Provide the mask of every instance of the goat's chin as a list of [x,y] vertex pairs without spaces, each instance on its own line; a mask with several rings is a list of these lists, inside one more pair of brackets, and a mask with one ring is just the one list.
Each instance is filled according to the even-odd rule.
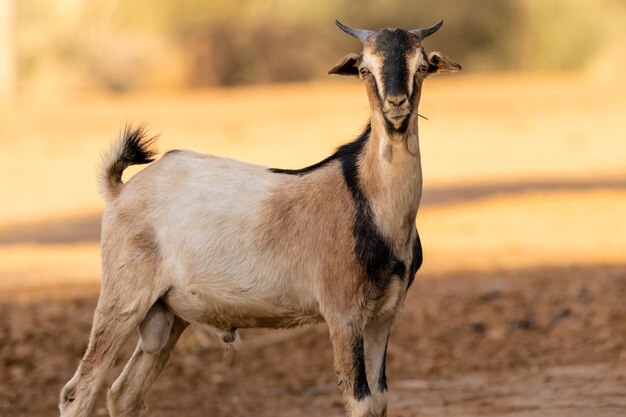
[[408,116],[408,114],[405,115],[396,115],[394,116],[386,115],[387,120],[388,120],[393,123],[396,122],[402,123]]
[[410,112],[405,113],[407,114],[399,114],[394,116],[388,115],[390,114],[385,114],[385,118],[391,126],[393,126],[396,130],[400,129],[404,126],[405,122],[408,117],[410,113]]

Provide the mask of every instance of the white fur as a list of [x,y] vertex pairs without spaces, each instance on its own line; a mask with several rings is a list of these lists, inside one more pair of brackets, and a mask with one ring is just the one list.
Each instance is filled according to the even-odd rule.
[[178,151],[159,160],[127,184],[116,202],[118,206],[137,204],[138,198],[151,209],[146,212],[145,222],[156,231],[162,260],[160,278],[170,290],[165,298],[169,308],[177,315],[191,323],[198,322],[197,317],[213,314],[234,327],[249,327],[243,319],[247,317],[299,315],[305,322],[319,315],[313,284],[316,265],[293,265],[289,260],[259,251],[254,244],[253,230],[259,227],[261,205],[272,187],[280,186],[279,182],[292,180],[288,176],[273,174],[266,168],[229,159],[203,155],[189,151]]

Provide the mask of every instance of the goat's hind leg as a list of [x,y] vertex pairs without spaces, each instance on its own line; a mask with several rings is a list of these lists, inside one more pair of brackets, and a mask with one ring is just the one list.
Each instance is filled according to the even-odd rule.
[[86,417],[90,415],[97,395],[101,388],[108,372],[113,367],[121,347],[128,337],[137,327],[143,319],[151,306],[160,295],[155,288],[144,288],[138,291],[130,291],[122,285],[135,278],[125,275],[103,280],[101,293],[95,313],[88,347],[74,376],[64,387],[61,393],[59,407],[62,417]]
[[139,328],[140,339],[134,353],[121,374],[112,386],[108,393],[107,400],[108,409],[112,417],[138,417],[146,408],[145,401],[147,394],[153,383],[163,370],[180,336],[188,325],[188,323],[170,312],[159,299],[153,306]]

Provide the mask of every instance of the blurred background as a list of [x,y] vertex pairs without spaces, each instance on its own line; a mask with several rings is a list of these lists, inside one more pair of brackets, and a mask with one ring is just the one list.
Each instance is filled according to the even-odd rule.
[[[360,28],[402,27],[408,29],[429,26],[444,18],[444,27],[423,43],[427,50],[439,50],[464,66],[461,73],[428,78],[422,95],[420,133],[424,175],[424,198],[417,220],[426,258],[389,346],[390,416],[430,415],[558,416],[622,416],[626,411],[626,303],[626,139],[624,121],[626,114],[626,3],[619,0],[476,0],[463,2],[448,0],[285,1],[167,0],[0,0],[0,335],[0,415],[55,415],[56,394],[72,373],[85,347],[99,286],[99,225],[103,203],[97,192],[95,173],[100,156],[126,123],[145,123],[159,139],[160,149],[187,148],[269,166],[293,168],[315,163],[355,136],[367,120],[369,104],[359,80],[327,76],[327,70],[348,52],[357,52],[361,44],[335,27],[334,20]],[[343,415],[335,387],[331,351],[324,325],[293,331],[244,331],[244,345],[237,355],[226,353],[203,333],[189,330],[150,400],[153,415]],[[106,414],[101,398],[95,414]],[[142,167],[127,171],[126,180]]]

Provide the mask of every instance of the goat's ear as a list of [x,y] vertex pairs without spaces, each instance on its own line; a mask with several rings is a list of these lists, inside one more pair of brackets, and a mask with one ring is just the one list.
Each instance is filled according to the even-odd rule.
[[462,69],[461,65],[457,63],[448,57],[437,51],[433,51],[428,54],[428,58],[429,64],[428,73],[430,74],[450,72],[457,72]]
[[351,53],[344,57],[332,68],[327,72],[330,74],[336,74],[346,76],[359,76],[359,71],[358,66],[360,63],[362,58],[361,54]]

